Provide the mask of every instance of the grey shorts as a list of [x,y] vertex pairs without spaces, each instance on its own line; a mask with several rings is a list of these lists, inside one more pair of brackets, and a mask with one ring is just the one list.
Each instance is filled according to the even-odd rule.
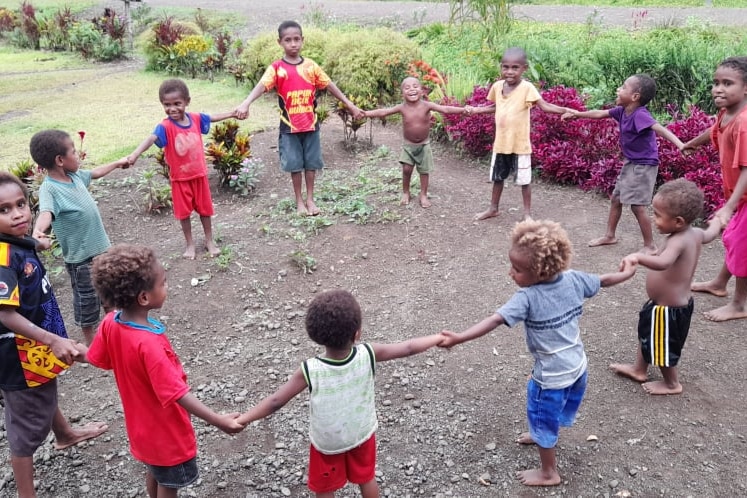
[[618,197],[621,203],[627,205],[636,205],[647,206],[651,204],[655,185],[658,173],[658,166],[638,164],[630,162],[625,162],[617,179],[613,193],[613,197]]
[[92,281],[92,257],[82,262],[72,264],[66,263],[65,266],[70,277],[73,294],[74,318],[76,325],[80,327],[92,327],[98,324],[100,317],[101,302],[94,288]]
[[160,466],[145,464],[148,470],[153,476],[157,483],[161,486],[168,488],[181,488],[189,485],[196,481],[199,476],[196,457],[182,463],[172,466]]
[[31,457],[39,446],[45,441],[51,429],[52,421],[57,409],[57,379],[52,380],[38,387],[14,391],[3,390],[5,419],[5,428],[11,455],[18,457]]
[[280,133],[278,141],[278,148],[280,160],[281,170],[287,173],[295,173],[307,170],[319,170],[323,169],[324,165],[322,158],[320,138],[320,131],[312,131],[314,132],[292,133]]

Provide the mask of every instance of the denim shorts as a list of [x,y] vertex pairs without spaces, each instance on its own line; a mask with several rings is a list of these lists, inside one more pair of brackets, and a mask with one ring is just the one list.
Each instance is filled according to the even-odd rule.
[[530,435],[533,441],[541,448],[553,448],[557,443],[560,426],[569,427],[573,425],[587,386],[587,371],[571,386],[561,389],[543,389],[532,378],[527,385],[527,415]]
[[71,263],[65,263],[66,269],[70,277],[73,294],[74,318],[76,325],[80,327],[90,327],[98,324],[100,317],[101,302],[94,288],[92,280],[92,257],[82,262],[70,264]]
[[297,133],[282,133],[279,135],[278,148],[280,159],[280,163],[282,171],[288,173],[295,173],[307,170],[321,170],[324,166],[322,158],[320,138],[320,131],[316,131]]
[[195,482],[199,476],[196,460],[196,456],[188,461],[172,466],[160,466],[145,464],[148,470],[159,485],[168,488],[180,488],[185,487]]

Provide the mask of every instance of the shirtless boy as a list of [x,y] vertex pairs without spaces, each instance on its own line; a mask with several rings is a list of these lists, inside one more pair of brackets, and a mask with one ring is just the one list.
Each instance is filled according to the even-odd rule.
[[429,175],[433,169],[434,162],[429,137],[431,122],[431,111],[453,114],[461,114],[467,112],[461,107],[440,105],[423,99],[423,88],[419,80],[414,77],[408,77],[403,80],[401,87],[404,101],[396,106],[389,108],[365,111],[364,115],[369,118],[385,117],[399,112],[402,116],[404,145],[398,161],[402,164],[403,176],[403,194],[400,205],[409,205],[411,197],[410,186],[412,173],[415,168],[420,176],[421,189],[419,199],[421,207],[428,208],[432,205],[428,199]]
[[[677,179],[663,185],[653,199],[654,223],[659,232],[666,235],[662,249],[654,254],[633,253],[627,256],[623,261],[648,268],[646,287],[649,300],[644,306],[639,316],[638,335],[640,344],[634,364],[611,364],[610,368],[616,373],[642,383],[643,389],[651,395],[678,394],[682,392],[682,386],[678,380],[677,367],[689,329],[693,308],[691,285],[701,249],[701,244],[709,243],[719,235],[722,225],[721,220],[713,219],[706,230],[692,227],[691,223],[701,215],[703,203],[703,194],[694,183],[684,179]],[[663,380],[647,382],[649,363],[660,367]]]

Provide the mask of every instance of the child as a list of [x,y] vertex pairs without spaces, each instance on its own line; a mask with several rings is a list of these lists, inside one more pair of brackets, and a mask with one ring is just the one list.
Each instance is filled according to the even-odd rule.
[[0,171],[0,388],[4,400],[5,429],[18,496],[24,498],[35,497],[33,454],[44,441],[52,427],[62,448],[99,435],[108,428],[103,424],[93,424],[81,429],[73,429],[62,414],[58,405],[56,377],[71,365],[78,354],[74,341],[68,339],[63,320],[44,267],[35,250],[36,241],[27,235],[32,219],[26,186],[12,174]]
[[597,294],[600,288],[617,284],[630,278],[636,270],[632,263],[624,262],[621,271],[597,276],[569,269],[572,253],[571,243],[565,231],[556,222],[527,220],[517,224],[513,232],[509,259],[511,263],[509,274],[521,289],[494,314],[459,334],[448,331],[441,332],[447,336],[439,346],[449,347],[483,336],[501,324],[512,327],[523,320],[525,329],[527,346],[535,361],[533,371],[527,387],[527,411],[529,432],[521,435],[517,441],[521,444],[537,443],[539,449],[541,468],[517,472],[517,478],[525,485],[536,486],[558,485],[562,481],[557,469],[555,450],[560,426],[569,426],[573,424],[587,385],[587,360],[581,340],[578,323],[584,300]]
[[213,239],[211,218],[214,213],[202,138],[201,134],[207,134],[210,129],[210,123],[237,117],[236,111],[227,112],[209,115],[200,113],[187,113],[186,109],[191,100],[188,88],[182,80],[170,79],[163,82],[159,89],[159,98],[167,116],[128,158],[131,165],[135,163],[141,154],[154,144],[163,149],[165,161],[168,165],[171,186],[174,217],[179,220],[186,244],[186,248],[183,257],[187,259],[194,259],[196,254],[195,244],[193,240],[190,216],[193,211],[198,212],[205,236],[205,245],[209,255],[214,257],[220,254],[220,250],[216,245]]
[[718,296],[726,296],[726,286],[732,274],[736,277],[735,291],[730,303],[705,313],[707,320],[718,321],[747,318],[747,57],[730,57],[721,62],[714,75],[712,91],[714,102],[719,111],[715,125],[684,145],[687,150],[704,144],[711,140],[719,152],[726,204],[714,215],[724,223],[728,223],[722,237],[725,249],[725,262],[718,276],[710,282],[693,284],[693,290],[709,292]]
[[443,113],[460,114],[464,113],[465,109],[461,107],[440,105],[423,99],[423,89],[419,80],[413,76],[404,79],[401,86],[404,102],[390,108],[364,111],[365,117],[370,118],[385,117],[399,112],[402,116],[404,145],[398,161],[402,164],[403,178],[403,194],[400,205],[408,205],[410,201],[410,186],[413,169],[417,168],[420,178],[421,189],[419,199],[421,207],[428,208],[432,205],[428,199],[429,175],[433,168],[433,157],[430,145],[429,135],[431,124],[431,110]]
[[361,336],[362,318],[360,306],[351,293],[343,290],[332,290],[317,295],[310,303],[306,318],[306,328],[310,338],[315,342],[325,347],[325,354],[305,361],[283,386],[236,420],[244,425],[272,414],[305,389],[309,390],[310,404],[310,437],[311,441],[308,486],[318,497],[330,497],[348,481],[359,484],[362,498],[379,497],[378,485],[375,479],[376,453],[375,433],[377,426],[375,406],[374,377],[376,363],[420,353],[438,344],[443,339],[440,334],[420,337],[396,344],[381,344],[357,343]]
[[554,105],[543,100],[536,88],[529,82],[522,79],[522,75],[528,68],[526,53],[522,48],[512,47],[505,51],[501,60],[501,79],[492,85],[487,98],[494,104],[486,107],[466,107],[466,113],[484,113],[495,112],[496,129],[490,171],[490,180],[493,184],[490,208],[476,215],[475,220],[482,220],[498,216],[499,206],[505,180],[513,172],[517,186],[521,184],[524,214],[524,219],[531,218],[531,175],[530,109],[535,105],[545,112],[560,114],[567,113],[570,109]]
[[616,107],[606,110],[577,111],[572,109],[563,119],[575,117],[597,119],[612,118],[618,121],[620,129],[620,143],[624,161],[613,191],[605,236],[592,240],[587,244],[591,247],[616,244],[618,240],[615,234],[622,212],[622,204],[629,204],[638,223],[643,237],[643,253],[655,253],[652,229],[647,209],[651,202],[658,172],[659,157],[656,135],[660,136],[673,143],[682,151],[683,144],[675,135],[656,121],[645,106],[655,97],[656,83],[649,75],[637,74],[626,79],[622,86],[617,89]]
[[239,413],[218,415],[191,394],[184,370],[165,333],[165,326],[149,316],[149,310],[161,308],[167,296],[166,272],[151,248],[119,243],[94,260],[93,269],[94,284],[102,299],[111,303],[118,311],[108,313],[99,327],[99,331],[89,349],[81,351],[90,363],[100,368],[113,370],[122,401],[126,426],[132,455],[146,465],[146,485],[149,498],[177,497],[177,489],[189,485],[198,478],[196,438],[190,419],[190,414],[197,416],[227,433],[237,433],[244,427],[235,420]]
[[81,327],[86,344],[91,344],[100,316],[101,303],[92,286],[90,271],[93,257],[104,252],[111,245],[103,224],[97,204],[88,190],[91,180],[101,178],[117,168],[127,168],[129,164],[126,158],[89,170],[80,170],[80,160],[71,137],[64,131],[52,129],[38,132],[31,138],[30,153],[35,162],[48,172],[39,189],[39,213],[32,234],[38,240],[40,249],[48,249],[52,243],[46,233],[51,226],[59,243],[72,286],[75,324]]
[[[248,117],[250,104],[266,92],[276,88],[281,115],[278,149],[282,171],[290,173],[296,202],[298,215],[317,215],[321,212],[314,202],[314,187],[316,172],[323,168],[320,139],[320,125],[316,117],[316,91],[325,89],[341,102],[356,119],[362,117],[362,113],[338,88],[315,62],[300,55],[304,40],[301,26],[294,21],[283,21],[278,28],[278,43],[284,50],[283,58],[272,63],[266,70],[260,81],[236,110],[239,120]],[[302,175],[306,185],[306,202],[302,196]]]
[[[648,268],[646,288],[649,299],[639,314],[638,337],[641,345],[634,364],[613,364],[609,366],[615,373],[643,383],[643,389],[650,394],[678,394],[682,392],[682,386],[678,380],[677,367],[688,333],[693,309],[693,301],[690,288],[702,245],[711,242],[719,235],[721,227],[720,220],[714,219],[705,231],[691,226],[692,222],[701,216],[703,203],[703,194],[694,183],[684,179],[678,179],[662,185],[653,199],[654,222],[660,233],[666,235],[664,245],[656,254],[650,255],[638,253],[627,256],[625,261],[633,265],[639,264]],[[664,380],[647,382],[648,363],[660,367]]]

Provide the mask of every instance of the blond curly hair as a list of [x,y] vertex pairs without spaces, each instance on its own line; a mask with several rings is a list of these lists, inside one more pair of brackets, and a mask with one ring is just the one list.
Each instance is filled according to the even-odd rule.
[[549,278],[569,268],[572,257],[572,244],[566,232],[559,223],[548,220],[526,220],[516,224],[512,234],[512,250],[520,251],[528,257],[530,269],[540,280]]

